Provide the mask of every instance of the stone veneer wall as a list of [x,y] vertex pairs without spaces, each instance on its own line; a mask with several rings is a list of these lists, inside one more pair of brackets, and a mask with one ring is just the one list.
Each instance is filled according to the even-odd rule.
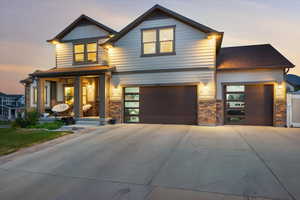
[[203,125],[214,126],[220,124],[222,121],[221,108],[222,110],[222,103],[219,102],[221,101],[215,100],[199,100],[198,103],[198,125]]
[[274,104],[273,125],[277,127],[282,127],[286,126],[286,101],[284,100],[276,100],[275,98]]
[[121,123],[123,121],[122,118],[122,101],[110,101],[109,104],[109,117],[113,118],[117,120],[117,123]]

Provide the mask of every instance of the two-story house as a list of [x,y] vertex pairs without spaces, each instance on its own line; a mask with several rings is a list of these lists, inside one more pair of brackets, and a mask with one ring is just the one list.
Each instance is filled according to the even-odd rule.
[[96,116],[103,122],[109,118],[116,118],[119,122],[130,123],[189,124],[207,125],[230,124],[263,125],[285,126],[286,97],[284,76],[288,69],[295,66],[270,45],[259,45],[221,48],[224,33],[213,29],[201,24],[159,5],[156,5],[118,32],[84,15],[81,16],[56,36],[47,41],[55,45],[56,66],[46,71],[36,71],[30,74],[30,78],[23,81],[26,86],[26,103],[27,109],[35,108],[41,113],[59,103],[67,103],[73,108],[76,118]]

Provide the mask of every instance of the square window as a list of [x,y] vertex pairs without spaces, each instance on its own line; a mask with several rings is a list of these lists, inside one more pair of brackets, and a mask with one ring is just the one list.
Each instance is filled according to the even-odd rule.
[[97,60],[97,54],[95,53],[89,53],[88,52],[87,57],[88,62],[96,62]]
[[131,108],[127,109],[125,109],[125,114],[128,115],[139,115],[139,109]]
[[227,107],[230,108],[244,108],[245,107],[245,103],[243,102],[227,102]]
[[146,54],[155,54],[156,52],[156,43],[144,43],[144,48],[143,53]]
[[83,53],[84,51],[84,44],[77,44],[75,45],[74,46],[74,52],[77,53]]
[[97,43],[88,43],[87,46],[87,52],[96,52],[97,50]]
[[137,116],[129,116],[125,118],[126,122],[133,123],[138,123],[139,121],[139,117]]
[[82,53],[78,54],[75,54],[75,62],[83,62],[84,60],[84,54],[80,54]]
[[160,29],[159,31],[159,35],[160,41],[168,41],[173,40],[174,37],[173,32],[174,34],[174,29],[172,28],[163,28],[165,29]]
[[171,41],[168,41],[164,42],[160,42],[160,52],[163,53],[168,53],[173,52],[173,42]]
[[156,40],[156,31],[155,29],[153,30],[144,30],[143,33],[143,41],[144,43],[149,42],[156,42],[157,38]]

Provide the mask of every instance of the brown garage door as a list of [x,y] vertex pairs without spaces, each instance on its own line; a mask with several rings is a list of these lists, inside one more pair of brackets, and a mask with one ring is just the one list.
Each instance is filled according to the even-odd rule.
[[140,122],[143,123],[171,124],[196,124],[197,120],[197,101],[196,86],[154,86],[148,87],[140,87]]
[[225,124],[233,124],[256,125],[273,125],[273,85],[264,85],[245,85],[225,86],[225,96],[224,94],[225,101]]

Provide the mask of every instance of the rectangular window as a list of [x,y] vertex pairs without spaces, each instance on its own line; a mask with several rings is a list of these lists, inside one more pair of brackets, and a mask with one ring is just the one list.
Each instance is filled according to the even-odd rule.
[[245,86],[243,85],[229,85],[225,86],[225,96],[224,94],[225,100],[225,118],[228,124],[238,124],[242,123],[245,119]]
[[66,104],[73,105],[74,101],[74,87],[70,86],[65,86],[64,89],[64,100]]
[[38,98],[38,92],[37,87],[33,87],[33,103],[36,104],[37,104]]
[[44,103],[47,104],[48,104],[48,86],[45,86],[44,89]]
[[74,57],[74,64],[82,64],[97,63],[97,59],[98,55],[97,50],[97,43],[95,42],[91,42],[89,43],[85,43],[75,44],[73,45]]
[[175,53],[175,42],[174,37],[175,27],[164,27],[162,28],[158,28],[142,30],[142,56],[161,55],[169,55]]
[[139,115],[140,111],[139,106],[140,106],[139,99],[140,99],[139,88],[137,87],[128,87],[124,89],[124,121],[127,123],[136,123],[140,122]]

